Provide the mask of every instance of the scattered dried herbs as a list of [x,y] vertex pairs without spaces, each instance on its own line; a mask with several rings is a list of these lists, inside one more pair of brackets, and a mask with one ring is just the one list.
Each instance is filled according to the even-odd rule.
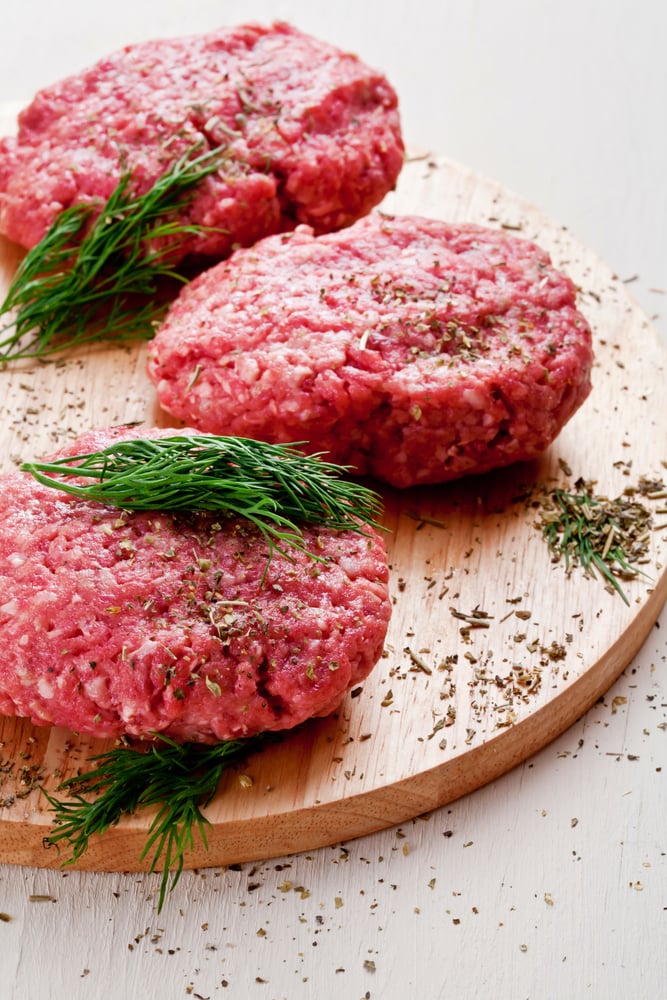
[[595,577],[597,571],[629,606],[629,600],[618,578],[632,579],[642,572],[634,565],[648,554],[652,514],[642,503],[625,495],[612,499],[593,493],[593,482],[578,478],[574,485],[574,492],[558,488],[547,493],[540,506],[540,516],[536,525],[542,532],[557,563],[563,557],[568,575],[575,566],[580,566],[588,577]]

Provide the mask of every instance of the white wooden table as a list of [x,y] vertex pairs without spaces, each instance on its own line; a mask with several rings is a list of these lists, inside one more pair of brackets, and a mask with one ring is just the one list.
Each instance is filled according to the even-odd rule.
[[[656,998],[667,996],[667,854],[665,770],[667,766],[667,616],[665,612],[639,654],[603,700],[554,743],[497,782],[429,815],[352,843],[229,870],[185,872],[161,916],[156,915],[159,876],[99,874],[0,867],[0,996],[4,999],[237,997],[268,998],[518,998]],[[502,182],[562,221],[627,281],[649,318],[667,336],[667,142],[665,130],[667,7],[651,0],[565,0],[557,5],[530,4],[526,0],[406,3],[400,0],[320,6],[300,0],[131,4],[125,0],[104,7],[79,0],[25,0],[3,12],[0,101],[28,100],[35,89],[124,43],[158,35],[189,33],[224,23],[281,18],[358,53],[386,72],[400,93],[407,141],[448,155]]]

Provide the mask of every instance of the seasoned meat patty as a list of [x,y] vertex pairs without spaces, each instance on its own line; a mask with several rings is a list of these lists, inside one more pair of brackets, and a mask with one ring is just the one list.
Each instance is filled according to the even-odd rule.
[[235,434],[275,442],[307,442],[306,450],[327,452],[331,459],[400,487],[444,481],[535,457],[550,444],[589,393],[592,359],[591,330],[575,304],[575,287],[537,246],[501,231],[412,217],[388,217],[376,213],[341,232],[317,237],[307,228],[265,240],[207,271],[182,291],[150,347],[148,368],[164,410],[207,432]]
[[0,232],[28,248],[39,241],[61,210],[73,204],[108,198],[124,169],[134,173],[133,189],[143,193],[180,156],[199,142],[204,148],[225,147],[228,153],[220,170],[205,180],[182,218],[215,231],[185,238],[173,259],[192,253],[223,257],[233,246],[250,244],[261,237],[304,221],[320,232],[343,227],[369,211],[394,185],[402,164],[403,150],[395,92],[384,77],[352,56],[281,23],[266,28],[253,24],[235,28],[223,28],[204,35],[132,45],[105,58],[87,70],[41,91],[19,117],[18,136],[0,141]]
[[[0,712],[103,737],[161,733],[180,741],[210,742],[295,726],[310,717],[330,713],[349,687],[365,678],[381,654],[390,614],[386,556],[381,538],[369,528],[369,535],[312,528],[304,531],[306,543],[320,561],[294,550],[291,560],[275,553],[269,564],[267,544],[248,521],[201,513],[129,513],[97,503],[80,501],[36,482],[28,473],[14,472],[0,479]],[[79,438],[64,455],[98,450],[119,435],[93,431]],[[139,437],[136,427],[124,437]]]

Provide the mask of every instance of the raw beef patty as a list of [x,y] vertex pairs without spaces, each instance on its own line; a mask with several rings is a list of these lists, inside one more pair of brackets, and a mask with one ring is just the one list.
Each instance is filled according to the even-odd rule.
[[590,392],[591,330],[576,306],[573,282],[553,268],[547,254],[532,244],[501,231],[411,217],[387,217],[376,213],[341,232],[317,237],[307,228],[266,239],[206,272],[181,292],[149,349],[149,372],[164,410],[207,432],[228,433],[278,442],[307,442],[306,448],[400,487],[444,481],[535,457],[549,445]]
[[199,142],[205,148],[225,146],[228,154],[220,170],[203,182],[186,215],[189,221],[218,231],[184,240],[179,254],[198,253],[220,258],[236,245],[248,245],[263,236],[304,222],[320,233],[346,225],[369,211],[394,185],[402,164],[403,150],[395,92],[384,77],[352,56],[281,23],[266,28],[256,25],[220,29],[201,36],[156,41],[126,47],[79,74],[41,91],[19,117],[18,137],[0,140],[0,232],[28,248],[38,242],[61,211],[74,203],[107,199],[120,178],[121,166],[134,173],[133,189],[142,193],[179,157]]
[[[0,484],[0,712],[103,737],[163,733],[179,741],[209,742],[292,727],[312,716],[328,714],[338,705],[348,687],[364,679],[380,656],[390,614],[385,550],[380,536],[311,528],[304,531],[305,541],[321,562],[294,550],[291,561],[275,553],[262,584],[268,557],[267,543],[247,521],[206,514],[129,513],[93,502],[82,502],[36,482],[27,472],[3,475]],[[119,435],[91,431],[61,454],[75,454],[99,449]],[[140,437],[135,428],[123,437]]]

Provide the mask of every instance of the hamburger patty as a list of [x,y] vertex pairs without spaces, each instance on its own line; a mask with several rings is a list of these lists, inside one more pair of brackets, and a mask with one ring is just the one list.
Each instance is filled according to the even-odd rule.
[[218,231],[185,239],[174,259],[191,253],[222,257],[235,245],[248,245],[263,236],[304,222],[320,232],[342,227],[368,212],[394,185],[402,164],[403,151],[395,93],[384,77],[352,56],[281,23],[266,28],[256,25],[220,29],[201,36],[156,41],[126,47],[79,74],[41,91],[19,117],[18,136],[0,141],[0,232],[28,248],[38,243],[63,208],[107,198],[117,184],[123,167],[134,174],[132,189],[143,193],[173,162],[199,142],[206,148],[225,146],[228,153],[220,170],[203,181],[182,219]]
[[[369,536],[314,528],[304,529],[305,542],[321,561],[294,550],[289,560],[275,552],[267,570],[268,545],[248,521],[205,513],[129,513],[97,503],[78,500],[36,482],[28,473],[3,475],[0,493],[0,638],[4,652],[0,662],[0,712],[103,737],[160,733],[179,741],[211,742],[296,726],[308,718],[333,711],[349,686],[365,678],[381,654],[390,614],[384,542],[369,528]],[[120,435],[99,431],[85,434],[60,455],[73,455],[102,448]],[[136,428],[122,437],[139,437]]]
[[148,369],[163,409],[206,432],[233,434],[276,442],[307,442],[306,451],[327,452],[330,459],[400,487],[440,482],[535,457],[549,445],[590,392],[591,329],[576,308],[574,283],[552,267],[549,256],[535,245],[501,231],[412,217],[387,217],[376,213],[339,233],[317,237],[307,228],[268,238],[202,274],[181,292],[149,349]]

